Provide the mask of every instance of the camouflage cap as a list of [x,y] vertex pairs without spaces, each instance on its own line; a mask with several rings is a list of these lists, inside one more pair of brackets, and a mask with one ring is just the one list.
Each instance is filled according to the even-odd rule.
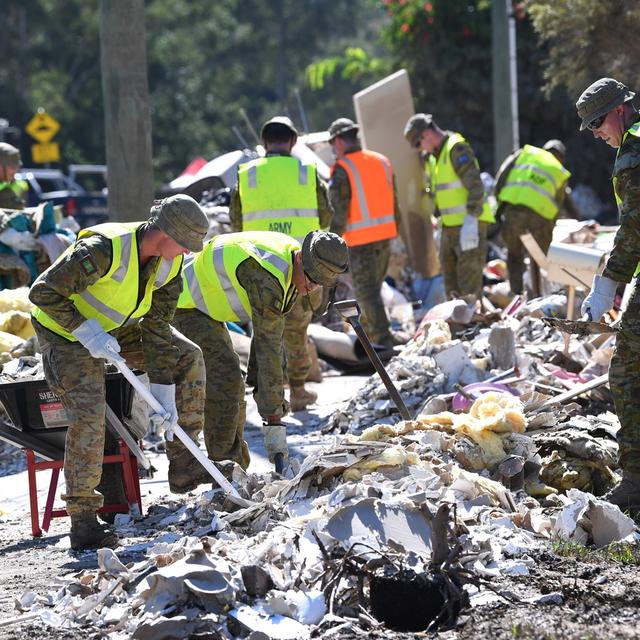
[[18,149],[9,143],[4,142],[0,142],[0,164],[6,167],[10,167],[18,169],[22,166],[20,153]]
[[356,132],[359,128],[359,125],[355,123],[355,122],[348,118],[343,117],[337,119],[332,122],[328,129],[330,141],[339,136],[355,130]]
[[151,209],[151,217],[150,221],[156,225],[176,242],[190,251],[195,252],[201,251],[203,247],[203,241],[209,228],[207,216],[196,201],[186,194],[176,194],[157,202]]
[[429,128],[433,123],[433,118],[431,114],[419,113],[410,117],[405,126],[404,135],[408,142],[413,146],[415,146],[423,132]]
[[576,107],[578,115],[581,119],[580,130],[584,130],[593,121],[599,117],[606,114],[619,105],[629,101],[633,99],[635,95],[626,85],[612,78],[605,77],[598,80],[585,89],[576,102]]
[[349,266],[348,248],[344,240],[339,236],[333,233],[322,231],[312,231],[305,236],[302,246],[302,256],[303,268],[308,277],[315,283],[328,287],[335,286],[340,275],[348,270]]
[[261,129],[261,138],[264,139],[266,129],[272,125],[281,125],[287,128],[291,131],[293,135],[298,136],[298,132],[290,118],[285,116],[277,116],[273,117],[264,123]]
[[563,142],[558,139],[550,139],[543,145],[543,149],[551,152],[555,151],[564,157],[566,156],[566,148]]

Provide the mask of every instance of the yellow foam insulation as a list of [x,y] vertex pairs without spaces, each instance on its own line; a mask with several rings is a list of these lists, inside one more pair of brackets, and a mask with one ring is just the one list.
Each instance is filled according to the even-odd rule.
[[23,340],[19,337],[7,332],[0,331],[0,352],[4,353],[10,351],[15,347],[22,344]]
[[29,288],[27,287],[22,287],[15,289],[4,289],[0,290],[0,312],[13,311],[31,312],[33,305],[28,298]]
[[429,324],[425,340],[426,344],[434,345],[443,344],[452,340],[450,328],[447,322],[443,320],[435,320]]
[[31,321],[31,317],[29,313],[24,311],[8,311],[4,312],[0,312],[0,331],[12,334],[25,340],[35,334]]
[[345,481],[359,481],[364,475],[378,470],[383,467],[396,467],[406,465],[416,465],[420,463],[420,459],[417,454],[408,451],[403,447],[399,445],[386,447],[380,454],[368,457],[353,465],[343,472],[343,477]]

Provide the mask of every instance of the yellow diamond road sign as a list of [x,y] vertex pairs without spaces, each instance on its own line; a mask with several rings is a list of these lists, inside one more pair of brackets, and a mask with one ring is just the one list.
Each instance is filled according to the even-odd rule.
[[27,133],[41,143],[47,143],[53,138],[60,128],[60,124],[55,119],[42,109],[39,109],[38,111],[29,122],[26,127]]

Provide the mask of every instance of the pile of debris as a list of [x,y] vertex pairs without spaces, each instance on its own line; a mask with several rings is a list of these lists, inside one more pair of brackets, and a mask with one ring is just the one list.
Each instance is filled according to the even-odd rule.
[[[153,506],[145,518],[115,517],[123,548],[98,551],[98,568],[60,578],[50,594],[24,593],[18,604],[23,619],[38,618],[55,627],[93,626],[113,638],[181,638],[211,633],[219,637],[301,638],[367,632],[383,623],[399,632],[450,627],[464,608],[516,597],[490,585],[498,577],[528,575],[537,555],[555,538],[603,547],[616,540],[635,541],[635,522],[599,497],[615,480],[617,418],[608,412],[592,415],[577,403],[552,396],[596,377],[606,364],[606,347],[572,337],[565,355],[563,336],[537,318],[532,305],[488,327],[481,323],[461,328],[467,340],[452,339],[452,323],[426,319],[416,336],[388,366],[389,373],[415,418],[401,421],[384,385],[374,375],[325,429],[336,434],[332,444],[292,463],[288,478],[233,471],[233,484],[241,495],[254,503],[244,509],[232,505],[218,489],[185,501]],[[539,593],[534,585],[524,587],[518,598],[529,603],[561,604],[562,593]],[[563,303],[557,299],[546,301],[546,306]]]

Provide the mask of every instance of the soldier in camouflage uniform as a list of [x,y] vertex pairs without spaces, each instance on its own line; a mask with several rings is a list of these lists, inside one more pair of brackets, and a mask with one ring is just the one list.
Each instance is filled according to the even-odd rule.
[[208,241],[203,251],[186,262],[184,269],[184,285],[175,318],[176,326],[202,348],[206,368],[205,441],[211,458],[215,460],[231,459],[247,469],[250,461],[248,449],[243,437],[245,417],[244,384],[238,357],[234,351],[225,322],[252,320],[258,379],[254,392],[258,410],[264,421],[265,444],[270,460],[276,462],[278,454],[287,457],[286,432],[281,420],[288,408],[284,397],[283,336],[286,316],[294,305],[299,294],[306,295],[319,286],[335,286],[338,276],[349,268],[346,244],[335,235],[320,231],[309,232],[301,247],[297,241],[283,233],[251,231],[222,235]]
[[635,288],[622,320],[615,351],[609,367],[609,382],[621,426],[617,434],[619,449],[619,461],[623,474],[621,483],[604,497],[623,509],[640,509],[640,394],[637,389],[640,372],[640,289],[637,285],[637,277],[640,272],[640,128],[640,117],[632,103],[635,94],[623,84],[611,78],[602,78],[588,87],[579,98],[576,104],[578,115],[582,120],[580,129],[589,129],[595,137],[603,140],[610,146],[618,149],[613,171],[614,193],[619,206],[620,226],[615,236],[614,245],[601,274],[594,276],[593,286],[582,307],[582,313],[588,315],[590,319],[597,320],[612,307],[615,294],[619,283],[629,283],[633,278]]
[[[291,152],[297,140],[298,133],[290,118],[279,116],[268,120],[262,127],[261,136],[267,156],[242,165],[238,168],[239,180],[232,190],[229,214],[233,231],[278,231],[289,234],[301,243],[308,231],[319,229],[328,230],[332,216],[326,187],[313,166],[307,165],[298,160],[279,160],[291,158]],[[322,300],[322,289],[318,288],[306,296],[300,296],[285,319],[284,344],[290,390],[290,406],[292,411],[300,411],[316,401],[318,394],[305,388],[305,382],[311,368],[311,359],[308,349],[307,329],[312,319],[314,308],[320,307]],[[257,177],[251,190],[242,178],[248,171],[255,171]],[[250,210],[243,212],[242,191],[251,197]],[[308,207],[308,191],[314,191],[312,209]],[[307,177],[310,173],[316,177],[311,184],[307,184]],[[255,352],[252,347],[251,365],[255,362]],[[250,371],[251,380],[255,382],[255,370]],[[266,178],[262,178],[262,171],[266,169]]]
[[[113,545],[117,539],[96,521],[96,511],[103,505],[103,496],[95,490],[100,481],[105,434],[105,395],[104,362],[125,359],[128,365],[148,372],[152,391],[166,412],[150,416],[156,424],[169,428],[179,421],[184,430],[195,440],[203,425],[204,389],[204,365],[201,350],[173,328],[171,323],[182,285],[181,270],[183,253],[200,250],[208,227],[207,218],[195,201],[188,196],[176,195],[153,206],[151,219],[144,223],[109,223],[82,230],[75,244],[35,281],[30,291],[30,300],[34,303],[33,323],[42,351],[45,376],[52,390],[62,398],[68,417],[64,465],[66,493],[62,496],[71,519],[71,547],[76,549]],[[195,488],[194,480],[200,465],[177,439],[167,443],[171,491],[183,492]]]
[[15,180],[15,175],[21,166],[21,160],[19,150],[13,146],[5,142],[0,142],[0,209],[22,209],[25,205],[25,200],[28,187],[27,182],[20,180]]
[[556,219],[565,202],[567,182],[571,174],[562,166],[565,160],[566,150],[563,144],[558,140],[549,140],[542,149],[528,145],[510,154],[503,162],[497,174],[494,190],[498,201],[498,216],[501,220],[501,234],[507,248],[507,264],[511,293],[518,294],[523,293],[523,279],[526,250],[519,236],[530,233],[545,254],[552,240]]
[[358,125],[347,118],[338,118],[329,127],[330,142],[337,160],[332,169],[329,191],[330,200],[334,213],[330,228],[333,233],[344,237],[349,247],[351,275],[356,297],[362,310],[361,324],[372,342],[389,348],[406,340],[391,332],[389,322],[381,296],[381,286],[386,274],[390,256],[390,241],[397,236],[401,218],[392,166],[388,159],[381,154],[362,149],[358,136]]
[[406,124],[404,134],[411,146],[427,154],[426,172],[430,179],[428,189],[432,195],[441,224],[440,259],[447,297],[452,298],[461,296],[472,299],[479,299],[482,293],[482,275],[487,253],[486,235],[488,225],[495,222],[487,201],[477,159],[470,144],[458,133],[442,130],[433,119],[431,114],[418,113],[411,117]]

